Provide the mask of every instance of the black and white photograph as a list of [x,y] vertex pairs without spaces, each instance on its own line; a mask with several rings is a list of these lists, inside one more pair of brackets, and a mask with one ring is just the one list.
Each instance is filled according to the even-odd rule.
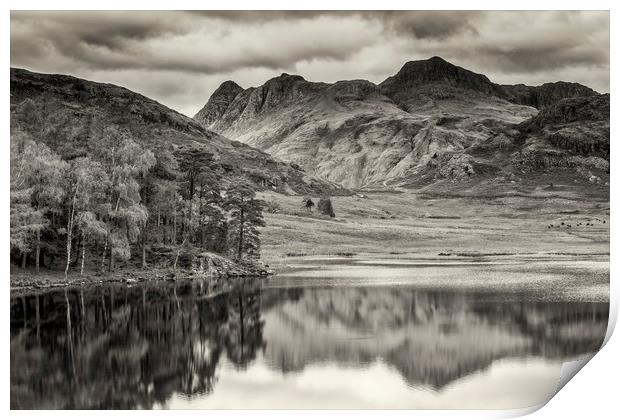
[[542,406],[556,394],[564,364],[588,360],[603,347],[610,317],[610,10],[10,10],[10,128],[5,199],[10,202],[10,252],[6,271],[10,278],[10,410],[209,409],[461,409],[514,410]]

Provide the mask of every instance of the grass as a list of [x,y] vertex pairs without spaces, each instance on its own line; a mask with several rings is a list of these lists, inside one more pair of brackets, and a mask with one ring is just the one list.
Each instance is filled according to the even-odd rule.
[[[563,192],[560,185],[547,195],[539,189],[517,195],[498,194],[481,197],[420,194],[408,191],[391,192],[365,192],[364,196],[332,197],[336,218],[318,216],[315,210],[311,215],[300,210],[301,197],[280,195],[276,193],[262,193],[263,197],[277,201],[281,208],[279,214],[265,214],[267,226],[262,229],[262,254],[264,261],[273,266],[286,263],[287,258],[327,255],[348,256],[370,254],[434,257],[442,256],[463,257],[496,256],[526,254],[548,254],[605,255],[609,253],[609,198],[603,189],[597,197],[591,193],[587,200],[577,198],[572,187]],[[586,220],[597,222],[586,227]]]

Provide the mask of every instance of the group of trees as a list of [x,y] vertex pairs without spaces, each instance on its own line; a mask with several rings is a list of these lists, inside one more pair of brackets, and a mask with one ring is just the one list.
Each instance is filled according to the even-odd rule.
[[[330,197],[322,197],[318,202],[317,207],[318,211],[322,214],[331,217],[335,217],[335,213],[333,207]],[[302,201],[302,206],[306,211],[311,212],[315,205],[312,199],[308,197],[304,197]]]
[[134,255],[141,253],[141,264],[146,267],[148,250],[159,246],[176,249],[176,258],[182,249],[193,247],[230,255],[238,259],[258,257],[260,248],[258,227],[264,225],[262,217],[263,202],[257,199],[251,184],[240,178],[225,189],[220,169],[212,154],[197,146],[176,146],[153,152],[144,148],[116,126],[104,128],[101,138],[90,143],[87,151],[63,158],[43,143],[36,141],[23,131],[15,130],[11,134],[10,212],[11,224],[10,239],[12,260],[24,267],[32,264],[38,272],[41,265],[52,267],[56,258],[62,258],[62,265],[66,274],[73,265],[84,271],[84,261],[96,260],[98,269],[114,270],[115,260],[128,260]]

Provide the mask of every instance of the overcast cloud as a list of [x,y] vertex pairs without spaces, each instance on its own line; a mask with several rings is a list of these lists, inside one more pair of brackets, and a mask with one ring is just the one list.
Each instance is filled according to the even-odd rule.
[[438,55],[455,64],[486,75],[494,82],[537,84],[559,80],[580,82],[602,92],[609,92],[609,12],[519,12],[507,11],[485,12],[418,11],[404,12],[238,11],[168,12],[11,12],[11,65],[41,72],[69,74],[92,80],[118,84],[153,98],[191,117],[203,106],[212,92],[225,80],[234,80],[244,87],[257,86],[283,72],[300,74],[309,80],[331,82],[346,79],[365,79],[378,83],[397,72],[405,62]]

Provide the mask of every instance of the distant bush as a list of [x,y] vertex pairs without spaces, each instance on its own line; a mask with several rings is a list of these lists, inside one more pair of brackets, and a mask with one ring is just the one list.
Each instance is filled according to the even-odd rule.
[[310,197],[304,197],[302,200],[302,206],[307,212],[311,212],[313,207],[316,205],[314,203]]
[[320,213],[331,217],[335,217],[335,215],[331,200],[329,197],[324,197],[319,200],[317,207]]

